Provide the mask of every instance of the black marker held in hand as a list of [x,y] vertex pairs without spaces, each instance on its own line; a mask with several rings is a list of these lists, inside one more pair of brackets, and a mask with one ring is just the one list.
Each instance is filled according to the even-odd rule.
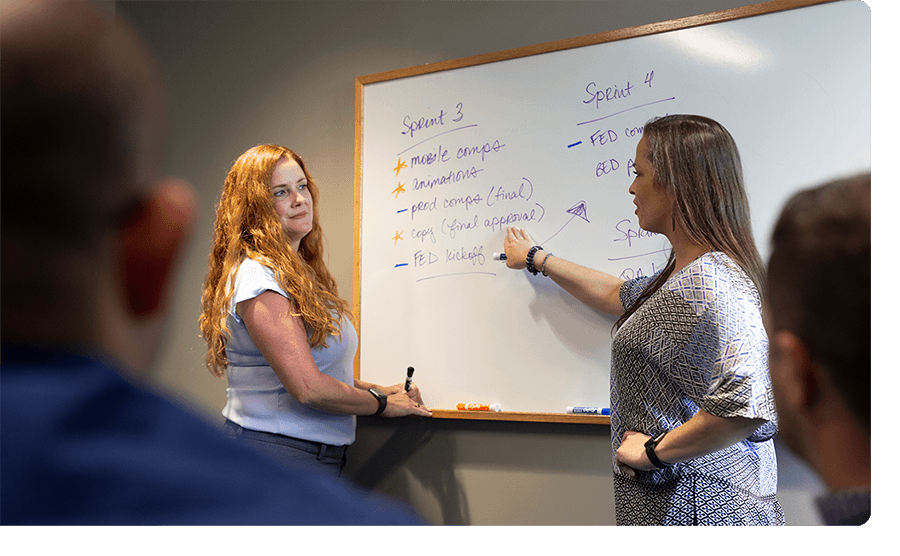
[[411,387],[412,381],[412,377],[414,372],[414,368],[410,366],[407,370],[407,377],[405,383],[405,391],[409,391]]

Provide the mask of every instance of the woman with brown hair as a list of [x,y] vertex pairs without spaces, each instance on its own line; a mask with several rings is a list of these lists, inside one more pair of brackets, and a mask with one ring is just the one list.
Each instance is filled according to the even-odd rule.
[[521,229],[509,227],[504,244],[508,267],[543,273],[586,305],[619,317],[614,328],[611,371],[611,431],[617,523],[641,525],[688,524],[784,524],[784,515],[776,498],[777,473],[773,440],[778,427],[767,364],[767,341],[760,314],[764,269],[753,238],[739,154],[731,134],[717,122],[700,116],[671,115],[648,122],[636,149],[635,178],[630,187],[641,229],[667,236],[672,248],[666,267],[654,275],[626,281],[546,253]]
[[337,285],[323,261],[323,233],[319,221],[320,192],[301,157],[289,149],[274,145],[258,145],[241,154],[228,173],[217,210],[209,267],[202,297],[201,333],[208,345],[206,365],[215,376],[228,378],[227,400],[224,410],[226,434],[290,461],[314,460],[339,476],[345,461],[345,448],[355,440],[355,415],[382,415],[388,417],[408,415],[431,416],[415,384],[407,393],[402,383],[386,388],[353,378],[353,363],[358,343],[348,303],[338,296]]

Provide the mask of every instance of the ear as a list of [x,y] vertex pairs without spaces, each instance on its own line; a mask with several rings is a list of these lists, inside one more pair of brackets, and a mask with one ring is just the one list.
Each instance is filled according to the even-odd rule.
[[779,374],[772,380],[781,391],[779,398],[789,404],[794,411],[806,412],[816,405],[821,393],[821,385],[816,366],[811,359],[807,347],[797,335],[789,331],[783,330],[774,334],[770,339],[770,372]]
[[136,318],[142,319],[157,315],[168,292],[168,285],[180,253],[193,233],[195,210],[195,200],[193,190],[183,181],[172,178],[162,181],[144,198],[135,215],[119,232],[120,267],[127,307]]

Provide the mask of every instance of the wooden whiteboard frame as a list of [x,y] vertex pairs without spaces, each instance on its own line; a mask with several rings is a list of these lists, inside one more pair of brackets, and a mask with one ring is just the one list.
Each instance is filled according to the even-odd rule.
[[[439,72],[576,48],[720,23],[838,1],[834,0],[774,0],[772,1],[672,20],[544,43],[484,54],[357,77],[355,81],[355,108],[354,229],[353,280],[353,314],[358,327],[358,334],[362,335],[361,324],[362,305],[361,296],[361,228],[363,100],[366,85],[403,78]],[[449,409],[434,409],[433,414],[434,418],[478,420],[598,424],[609,425],[609,416],[579,415],[553,413],[460,411]],[[360,379],[360,354],[358,350],[354,362],[354,377]]]

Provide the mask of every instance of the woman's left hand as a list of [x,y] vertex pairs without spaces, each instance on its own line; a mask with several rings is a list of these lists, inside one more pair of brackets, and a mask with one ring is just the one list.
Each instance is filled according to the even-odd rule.
[[649,460],[646,454],[645,444],[651,437],[641,433],[632,431],[628,431],[623,434],[622,441],[616,453],[616,461],[619,467],[624,473],[630,477],[635,477],[635,470],[655,470],[656,468]]
[[416,403],[420,404],[424,404],[421,393],[416,384],[412,383],[409,391],[405,392],[405,381],[404,382],[385,388],[380,388],[388,395],[404,392]]
[[[730,417],[726,418],[711,415],[701,408],[685,423],[670,430],[664,439],[657,447],[656,452],[659,459],[670,464],[682,462],[706,455],[731,446],[745,439],[767,421],[761,418]],[[656,470],[657,468],[649,461],[644,444],[651,437],[631,430],[623,434],[621,443],[616,453],[616,462],[622,471],[633,477],[634,470]]]

